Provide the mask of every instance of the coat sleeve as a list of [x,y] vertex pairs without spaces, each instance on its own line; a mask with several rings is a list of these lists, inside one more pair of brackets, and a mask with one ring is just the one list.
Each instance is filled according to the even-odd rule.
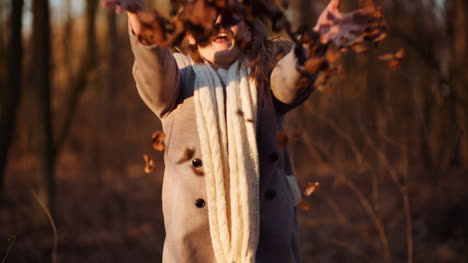
[[163,48],[156,45],[146,46],[140,43],[129,26],[129,35],[131,48],[135,58],[133,66],[133,74],[139,95],[148,107],[161,119],[165,117],[175,106],[180,90],[179,84],[180,78],[177,63],[171,52],[168,48]]
[[[270,77],[270,86],[277,103],[283,111],[287,111],[303,103],[309,96],[314,89],[312,84],[306,87],[296,84],[302,74],[299,70],[299,63],[293,48],[287,55],[281,58],[273,70]],[[309,83],[312,83],[316,76],[307,76],[313,80]]]

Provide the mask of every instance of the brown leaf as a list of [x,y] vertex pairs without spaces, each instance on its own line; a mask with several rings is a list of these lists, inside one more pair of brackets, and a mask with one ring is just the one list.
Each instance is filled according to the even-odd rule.
[[367,51],[367,47],[363,44],[355,44],[357,45],[353,45],[352,48],[355,53],[363,53]]
[[152,134],[152,144],[154,149],[161,152],[165,150],[166,148],[164,142],[164,140],[166,136],[163,131],[158,131]]
[[309,182],[308,181],[307,186],[304,192],[304,195],[308,197],[309,196],[314,192],[315,192],[315,191],[319,185],[319,183],[317,182],[313,183]]
[[389,63],[389,67],[393,70],[397,70],[402,59],[404,58],[405,52],[403,48],[400,48],[399,50],[394,53],[389,53],[379,56],[378,59],[384,61],[388,61]]
[[144,169],[145,173],[149,174],[155,170],[155,164],[153,158],[150,156],[145,154],[143,157],[144,157],[145,163],[145,167]]
[[183,155],[179,160],[177,163],[178,164],[180,164],[187,161],[191,160],[193,158],[195,151],[195,149],[191,148],[186,148]]
[[164,27],[164,19],[158,15],[155,11],[151,12],[145,11],[141,11],[137,13],[137,19],[141,22],[142,28],[140,33],[137,37],[140,42],[145,45],[150,45],[155,44],[164,45],[166,38],[166,33]]
[[305,211],[310,211],[311,209],[311,207],[309,203],[305,200],[301,200],[299,204],[298,205],[299,208]]
[[380,42],[387,38],[388,34],[387,36],[387,33],[383,32],[383,33],[376,37],[373,41],[375,43]]
[[281,149],[285,149],[288,143],[288,137],[285,132],[280,131],[276,133],[277,140],[278,144]]

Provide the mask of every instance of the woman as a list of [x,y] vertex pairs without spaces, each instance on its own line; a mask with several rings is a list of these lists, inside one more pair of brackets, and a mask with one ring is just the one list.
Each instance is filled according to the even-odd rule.
[[300,75],[298,63],[290,43],[268,39],[267,31],[260,21],[250,22],[242,18],[217,16],[215,23],[216,33],[210,37],[208,43],[199,44],[193,35],[188,34],[187,41],[203,59],[203,64],[194,63],[187,55],[179,53],[172,54],[168,48],[141,44],[137,37],[142,31],[142,25],[135,13],[143,8],[139,0],[106,1],[107,6],[111,5],[127,11],[129,19],[130,40],[135,59],[133,73],[139,94],[151,110],[160,118],[166,138],[165,167],[162,198],[166,235],[163,254],[163,262],[191,263],[228,263],[235,262],[280,263],[299,262],[299,242],[296,207],[300,199],[300,192],[292,172],[287,150],[277,141],[277,136],[282,130],[282,119],[286,113],[306,100],[313,90],[311,86],[295,85]]

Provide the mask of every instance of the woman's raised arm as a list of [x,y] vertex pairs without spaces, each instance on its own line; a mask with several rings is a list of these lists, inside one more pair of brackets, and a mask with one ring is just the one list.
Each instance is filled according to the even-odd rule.
[[[115,7],[117,12],[127,11],[129,22],[129,35],[131,47],[135,60],[133,67],[133,74],[139,94],[147,106],[161,119],[167,116],[176,103],[179,93],[179,71],[176,61],[169,48],[147,43],[143,44],[139,36],[142,32],[143,26],[138,14],[140,12],[145,12],[140,0],[120,0],[116,1],[106,1],[102,2],[103,6],[111,6]],[[146,18],[151,17],[149,12]]]

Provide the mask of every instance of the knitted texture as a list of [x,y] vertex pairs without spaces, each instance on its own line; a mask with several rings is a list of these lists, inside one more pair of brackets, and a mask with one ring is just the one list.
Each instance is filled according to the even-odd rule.
[[255,255],[258,243],[259,233],[259,166],[256,136],[257,90],[254,80],[249,77],[249,70],[246,65],[238,60],[230,66],[224,86],[217,73],[208,63],[202,64],[193,64],[195,75],[194,100],[197,119],[197,127],[201,145],[201,150],[204,162],[210,232],[215,256],[218,263],[255,263]]

